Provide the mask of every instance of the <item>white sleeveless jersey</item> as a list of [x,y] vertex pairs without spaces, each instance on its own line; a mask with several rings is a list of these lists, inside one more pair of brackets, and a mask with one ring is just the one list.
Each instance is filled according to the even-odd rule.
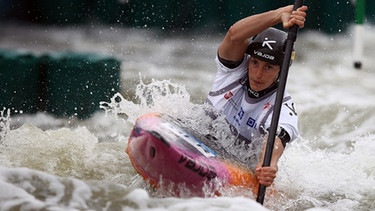
[[[226,67],[219,61],[218,57],[215,59],[218,71],[207,100],[221,113],[225,115],[226,120],[234,127],[239,134],[238,135],[251,141],[266,133],[266,130],[270,127],[276,95],[276,90],[272,91],[264,96],[256,99],[249,97],[246,84],[248,84],[247,74],[248,62],[250,56],[246,54],[244,61],[236,68],[231,69]],[[289,135],[292,142],[298,135],[298,119],[292,99],[289,94],[285,91],[279,120],[279,126],[283,128]]]

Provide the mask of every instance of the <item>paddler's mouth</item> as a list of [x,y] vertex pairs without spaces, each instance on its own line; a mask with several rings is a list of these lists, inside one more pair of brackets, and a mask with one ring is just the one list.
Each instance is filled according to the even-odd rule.
[[263,82],[256,80],[251,80],[250,82],[250,86],[252,90],[257,91],[258,91],[262,90]]

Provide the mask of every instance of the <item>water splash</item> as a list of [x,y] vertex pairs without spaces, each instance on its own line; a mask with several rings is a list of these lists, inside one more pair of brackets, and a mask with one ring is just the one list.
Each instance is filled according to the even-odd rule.
[[[171,117],[171,121],[177,120],[180,125],[199,139],[205,144],[229,157],[237,162],[249,164],[254,167],[258,159],[257,155],[264,141],[261,137],[250,144],[239,143],[236,136],[232,132],[223,115],[219,114],[211,105],[205,104],[196,104],[190,101],[190,96],[184,86],[172,82],[168,80],[152,80],[149,84],[145,84],[141,79],[136,88],[135,102],[126,99],[119,93],[115,94],[109,102],[101,102],[101,106],[105,111],[123,119],[133,124],[139,116],[143,115],[150,112],[157,112]],[[211,142],[206,144],[204,139]],[[251,148],[254,150],[247,150]]]
[[[133,124],[139,116],[152,112],[163,114],[164,118],[171,118],[167,121],[174,122],[201,141],[201,142],[220,154],[223,158],[246,168],[254,168],[258,160],[258,152],[262,143],[263,139],[253,142],[251,146],[244,143],[239,143],[236,137],[232,132],[224,117],[217,112],[213,107],[207,104],[196,104],[190,101],[190,96],[183,85],[176,84],[168,80],[159,81],[153,80],[147,85],[141,79],[136,88],[135,97],[133,101],[126,99],[119,93],[115,94],[109,102],[101,102],[101,106],[107,114],[111,114]],[[190,197],[192,196],[188,189],[182,184],[173,184],[173,182],[161,180],[157,189],[142,185],[139,188],[147,189],[149,193],[156,197],[176,197],[175,192],[180,197]],[[212,183],[206,184],[201,193],[206,197],[213,197],[217,193],[224,194],[228,196],[238,196],[237,192],[246,195],[252,191],[246,190],[242,187],[228,187],[224,185],[218,180]],[[253,149],[249,151],[249,146]],[[139,183],[134,180],[134,184]]]
[[4,143],[5,138],[8,133],[9,133],[10,129],[10,109],[5,109],[5,108],[1,111],[0,112],[0,145],[3,145]]
[[100,102],[100,108],[104,109],[106,113],[111,113],[118,117],[121,117],[125,120],[133,124],[138,117],[144,114],[151,112],[167,113],[173,115],[183,113],[189,108],[185,107],[190,105],[190,96],[185,87],[174,83],[168,80],[158,81],[153,79],[150,84],[145,84],[141,79],[139,84],[137,85],[136,89],[134,102],[126,99],[119,93],[116,93],[110,100],[110,102]]

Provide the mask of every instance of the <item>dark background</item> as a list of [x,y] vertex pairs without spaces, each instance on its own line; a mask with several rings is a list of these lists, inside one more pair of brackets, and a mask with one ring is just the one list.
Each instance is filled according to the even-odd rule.
[[[28,22],[37,24],[60,25],[98,24],[115,24],[127,27],[159,28],[165,30],[176,30],[205,29],[211,31],[225,31],[236,21],[246,16],[257,13],[277,8],[284,5],[293,4],[293,1],[281,0],[263,0],[259,1],[249,0],[146,0],[60,0],[56,1],[46,0],[0,0],[0,21],[17,21]],[[351,0],[329,1],[323,0],[319,1],[315,0],[305,1],[305,5],[309,6],[308,16],[306,24],[306,28],[317,30],[329,33],[338,33],[346,30],[350,24],[354,23],[355,15],[355,7]],[[374,22],[375,6],[375,1],[366,1],[366,21],[370,22]]]

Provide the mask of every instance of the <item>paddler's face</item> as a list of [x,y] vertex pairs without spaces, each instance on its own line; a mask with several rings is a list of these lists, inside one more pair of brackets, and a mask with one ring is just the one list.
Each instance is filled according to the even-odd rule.
[[278,65],[274,65],[256,58],[252,57],[251,57],[249,61],[248,68],[248,74],[250,86],[252,90],[257,91],[261,91],[267,88],[271,85],[277,80],[279,72],[280,72],[280,66]]

